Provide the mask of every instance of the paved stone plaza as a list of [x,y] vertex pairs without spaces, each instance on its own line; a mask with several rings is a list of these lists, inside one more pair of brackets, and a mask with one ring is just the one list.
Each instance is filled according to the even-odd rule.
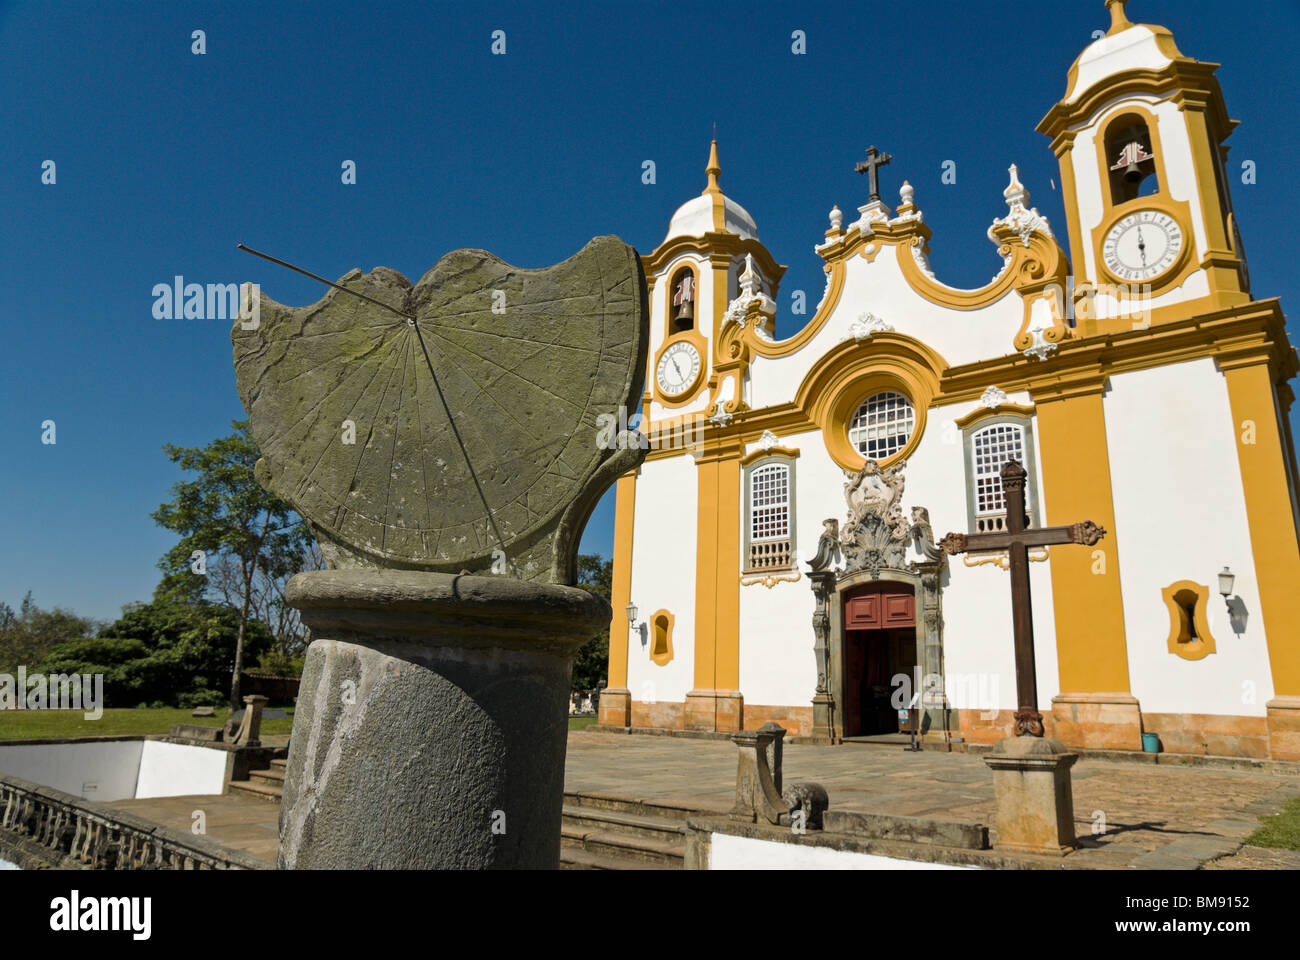
[[[1073,767],[1076,830],[1085,848],[1061,862],[1070,866],[1100,868],[1189,868],[1238,850],[1241,840],[1259,826],[1257,816],[1276,812],[1287,799],[1300,795],[1300,775],[1212,765],[1084,759]],[[833,809],[994,824],[993,774],[979,757],[960,753],[905,752],[901,747],[851,744],[829,747],[790,744],[784,748],[785,783],[813,779],[827,789]],[[569,735],[565,788],[569,792],[601,792],[725,812],[733,802],[737,748],[728,741],[578,732]],[[1300,868],[1300,852],[1248,849],[1237,865]],[[1099,811],[1105,818],[1105,833],[1094,837],[1093,824],[1100,821]]]
[[[1241,847],[1241,840],[1258,826],[1258,816],[1277,812],[1289,798],[1300,796],[1300,774],[1208,764],[1148,763],[1083,757],[1073,769],[1076,827],[1084,848],[1060,862],[1073,868],[1230,868],[1300,869],[1300,852]],[[909,753],[896,746],[846,744],[835,748],[794,744],[785,746],[785,781],[814,780],[827,787],[831,808],[993,824],[993,775],[980,758],[971,755],[935,752]],[[737,750],[726,740],[574,732],[569,734],[565,792],[606,793],[629,799],[658,801],[710,812],[726,812],[733,802]],[[205,811],[209,839],[274,862],[277,843],[277,804],[242,795],[118,801],[115,806],[177,829],[190,830],[194,810]],[[1101,812],[1105,818],[1105,833],[1093,835]]]

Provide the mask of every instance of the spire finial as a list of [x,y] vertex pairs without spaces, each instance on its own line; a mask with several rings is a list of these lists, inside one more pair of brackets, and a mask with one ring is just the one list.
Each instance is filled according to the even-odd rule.
[[709,159],[706,171],[708,178],[708,183],[701,195],[706,195],[721,192],[718,180],[721,171],[718,154],[716,135],[711,143]]
[[1134,25],[1126,18],[1125,7],[1127,0],[1106,0],[1106,6],[1111,16],[1111,25],[1106,36],[1113,35]]

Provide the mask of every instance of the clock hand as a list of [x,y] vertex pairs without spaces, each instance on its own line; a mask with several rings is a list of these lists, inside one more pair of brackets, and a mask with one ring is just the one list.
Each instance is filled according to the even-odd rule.
[[1144,268],[1146,264],[1145,251],[1145,246],[1140,225],[1137,227],[1138,247],[1142,262]]
[[488,522],[498,542],[501,551],[512,573],[516,572],[508,556],[503,538],[496,522],[494,514],[487,501],[482,487],[445,398],[415,317],[379,300],[362,294],[284,261],[238,243],[237,248],[287,268],[339,290],[379,306],[403,318],[415,332],[444,411],[487,515]]

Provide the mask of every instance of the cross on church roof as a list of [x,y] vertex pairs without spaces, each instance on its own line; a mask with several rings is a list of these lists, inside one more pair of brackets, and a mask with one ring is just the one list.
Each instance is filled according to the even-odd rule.
[[1024,490],[1027,472],[1019,462],[1009,459],[1001,470],[1001,480],[1007,507],[1005,532],[972,534],[949,533],[937,544],[950,555],[976,550],[1008,550],[1012,596],[1013,626],[1018,708],[1015,714],[1016,736],[1043,736],[1043,722],[1038,710],[1028,558],[1028,547],[1063,544],[1095,545],[1107,532],[1090,520],[1062,526],[1027,529]]
[[860,174],[865,173],[869,174],[869,202],[880,202],[881,198],[879,192],[878,167],[888,165],[893,156],[879,151],[873,144],[866,150],[867,160],[858,162],[855,167],[855,171]]

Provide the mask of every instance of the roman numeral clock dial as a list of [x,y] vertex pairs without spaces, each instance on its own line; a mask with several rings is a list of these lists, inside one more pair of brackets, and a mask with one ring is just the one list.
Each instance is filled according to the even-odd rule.
[[661,355],[656,372],[656,377],[661,393],[667,396],[679,396],[695,383],[701,369],[701,357],[693,344],[683,341],[671,345]]
[[1153,210],[1133,212],[1117,221],[1106,234],[1102,244],[1102,257],[1107,270],[1119,280],[1147,282],[1165,274],[1179,261],[1184,242],[1183,231],[1178,222],[1168,214]]

